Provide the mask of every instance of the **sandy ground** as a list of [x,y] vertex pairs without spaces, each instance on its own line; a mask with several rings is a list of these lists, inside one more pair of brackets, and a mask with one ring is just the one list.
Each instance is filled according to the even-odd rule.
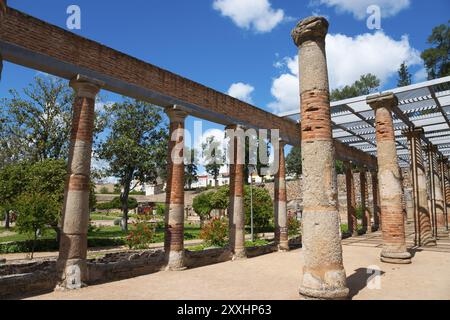
[[[299,300],[298,289],[301,279],[303,260],[301,249],[285,253],[276,253],[242,261],[229,262],[180,272],[162,272],[127,280],[89,287],[73,292],[56,292],[35,297],[32,299],[80,299],[99,300],[103,299],[118,300],[136,299],[143,300],[163,300],[167,299],[182,300],[200,299],[198,300],[215,299],[228,300],[232,299],[267,300]],[[415,255],[411,265],[395,265],[380,263],[381,239],[380,233],[344,240],[344,261],[352,299],[356,300],[385,299],[433,299],[450,300],[450,240],[440,241],[437,248],[422,250],[412,250]],[[373,269],[380,269],[381,275],[367,284]]]

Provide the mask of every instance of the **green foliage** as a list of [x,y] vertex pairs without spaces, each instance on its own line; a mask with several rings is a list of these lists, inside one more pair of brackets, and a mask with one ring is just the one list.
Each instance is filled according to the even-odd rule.
[[208,246],[223,247],[227,245],[228,237],[228,220],[224,218],[215,218],[203,225],[203,227],[200,236],[201,239],[205,241]]
[[[101,210],[107,210],[122,209],[122,205],[120,197],[115,197],[114,199],[109,202],[97,204],[96,209]],[[137,208],[138,207],[138,203],[136,199],[132,197],[128,197],[128,209],[132,210]]]
[[213,192],[210,199],[211,207],[214,209],[220,210],[224,210],[228,208],[230,200],[230,187],[227,185],[223,186],[216,190],[218,191]]
[[201,221],[209,220],[211,212],[215,209],[212,205],[211,198],[213,197],[214,193],[215,192],[205,192],[207,193],[202,193],[194,198],[193,201],[193,208],[196,214],[200,217]]
[[128,198],[130,193],[134,188],[131,182],[136,181],[143,183],[156,183],[158,176],[166,176],[168,139],[168,131],[167,124],[164,120],[162,111],[157,107],[146,102],[124,98],[123,102],[104,107],[107,118],[111,121],[108,125],[109,133],[106,139],[99,147],[97,151],[99,158],[109,163],[109,168],[104,175],[118,177],[123,190],[120,196],[124,221],[123,228],[127,231],[128,211]]
[[336,168],[336,173],[339,174],[344,174],[345,172],[344,168],[344,164],[343,161],[339,160],[336,160],[335,164]]
[[186,161],[184,178],[185,182],[189,189],[191,189],[192,184],[198,181],[198,174],[197,159],[196,152],[193,148],[192,150],[187,149],[185,155]]
[[450,63],[449,59],[450,53],[450,28],[448,24],[441,24],[433,29],[432,33],[428,39],[428,44],[432,46],[432,47],[424,51],[421,56],[425,63],[426,68],[428,73],[428,79],[430,80],[450,75]]
[[375,75],[371,74],[368,74],[361,76],[360,80],[357,81],[350,86],[346,86],[340,89],[336,89],[331,92],[331,101],[337,101],[355,97],[369,94],[374,92],[380,85],[380,81]]
[[[269,193],[265,188],[253,187],[253,212],[254,217],[253,219],[255,228],[264,228],[270,226],[272,220],[274,215],[272,198]],[[250,225],[251,217],[250,186],[245,186],[244,190],[244,203],[245,211],[246,225]]]
[[208,173],[214,177],[215,181],[216,188],[218,183],[217,181],[222,166],[225,161],[225,154],[221,147],[220,142],[216,140],[214,136],[212,136],[207,138],[206,143],[202,144],[202,148],[204,157],[206,162],[205,169]]
[[299,147],[293,147],[289,153],[286,158],[286,172],[288,175],[292,175],[296,177],[300,177],[302,173],[302,159],[301,148]]
[[358,220],[359,220],[363,219],[364,211],[363,212],[363,207],[360,205],[355,208],[355,213]]
[[401,65],[399,70],[398,71],[398,81],[397,85],[398,87],[402,87],[411,85],[412,81],[412,77],[405,62],[404,61]]

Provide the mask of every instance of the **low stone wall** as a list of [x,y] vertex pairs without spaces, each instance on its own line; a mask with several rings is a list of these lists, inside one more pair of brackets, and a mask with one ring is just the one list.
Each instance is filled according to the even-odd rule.
[[[87,284],[92,285],[127,279],[158,272],[164,270],[166,265],[164,251],[162,250],[150,250],[146,251],[133,251],[108,254],[101,258],[88,260],[88,277]],[[15,299],[53,291],[57,283],[56,259],[49,259],[36,262],[28,262],[0,265],[0,299]],[[199,251],[185,251],[185,259],[186,267],[191,268],[196,268],[211,265],[232,260],[232,254],[228,248],[218,248]],[[276,252],[278,248],[273,244],[268,244],[270,245],[247,248],[247,256],[251,258]],[[290,239],[290,245],[294,248],[299,246],[301,238]]]

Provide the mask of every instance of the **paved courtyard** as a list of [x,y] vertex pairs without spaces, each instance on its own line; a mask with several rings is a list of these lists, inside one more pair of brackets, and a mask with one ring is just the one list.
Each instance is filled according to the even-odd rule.
[[[72,292],[56,292],[35,297],[32,299],[84,299],[95,300],[104,299],[121,300],[142,299],[147,300],[158,299],[189,300],[194,299],[205,300],[209,299],[290,300],[299,300],[298,289],[301,278],[303,261],[301,249],[285,253],[276,253],[242,261],[230,262],[179,272],[162,272],[127,280],[95,286]],[[450,300],[450,240],[439,241],[439,245],[435,248],[412,250],[414,256],[412,265],[394,265],[381,263],[379,259],[381,248],[381,233],[344,240],[344,262],[352,299],[356,300],[379,299],[433,299]],[[377,266],[381,269],[380,289],[369,289],[366,285],[370,275],[366,270]],[[412,248],[412,235],[409,231],[408,244]]]

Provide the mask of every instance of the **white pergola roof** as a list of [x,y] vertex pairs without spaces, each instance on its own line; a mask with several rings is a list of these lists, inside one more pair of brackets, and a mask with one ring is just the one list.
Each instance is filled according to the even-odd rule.
[[[423,127],[425,134],[424,143],[431,143],[437,146],[440,152],[446,157],[450,157],[450,76],[434,80],[386,91],[395,93],[399,101],[399,106],[394,109],[394,123],[399,163],[402,167],[409,166],[409,155],[407,138],[402,135],[402,130],[414,127]],[[333,134],[334,138],[346,144],[376,156],[377,150],[374,112],[366,102],[367,95],[331,103],[331,114],[333,126]],[[296,121],[301,121],[299,110],[279,114],[280,117],[289,118]]]

